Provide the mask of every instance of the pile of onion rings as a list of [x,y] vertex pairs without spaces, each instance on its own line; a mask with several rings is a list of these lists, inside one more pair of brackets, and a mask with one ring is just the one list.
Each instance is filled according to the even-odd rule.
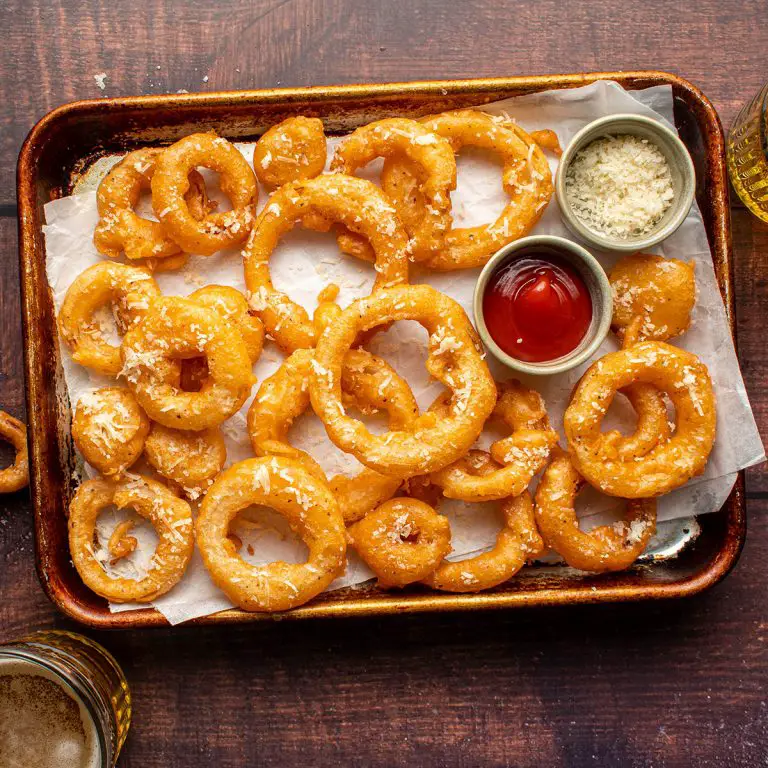
[[[293,116],[269,128],[254,146],[253,167],[235,145],[213,133],[194,133],[167,147],[133,151],[111,168],[98,190],[97,250],[109,259],[86,269],[69,287],[58,315],[58,329],[75,362],[117,382],[80,398],[73,416],[72,437],[81,456],[102,476],[81,484],[70,504],[70,545],[74,565],[89,588],[113,602],[154,600],[181,580],[196,542],[211,578],[235,605],[247,611],[288,611],[316,597],[344,572],[348,544],[375,573],[380,587],[474,592],[495,587],[513,578],[548,546],[574,568],[597,573],[629,568],[645,550],[655,530],[656,498],[703,472],[715,438],[715,400],[708,372],[696,356],[665,342],[689,329],[696,291],[692,264],[638,253],[618,261],[609,275],[614,290],[613,329],[624,347],[595,361],[577,384],[563,419],[568,453],[561,450],[541,395],[517,381],[494,381],[474,327],[459,303],[427,284],[410,284],[408,270],[442,272],[481,266],[501,247],[531,231],[552,197],[552,176],[542,148],[559,154],[557,135],[548,130],[526,132],[506,117],[466,108],[415,120],[391,117],[360,127],[341,140],[326,174],[327,140],[321,119]],[[297,225],[334,234],[342,251],[373,264],[376,275],[372,292],[344,308],[337,305],[338,285],[324,286],[313,313],[273,285],[269,262],[281,238]],[[499,154],[508,204],[494,222],[478,227],[455,227],[450,197],[456,186],[456,155],[466,146]],[[399,321],[416,321],[428,332],[426,371],[445,389],[422,414],[407,380],[366,347],[373,335]],[[246,519],[251,505],[268,506],[281,515],[310,551],[306,563],[251,563],[231,525]],[[189,258],[241,246],[246,293],[212,282],[183,297],[163,295],[152,273],[182,267]],[[502,524],[493,546],[467,559],[452,561],[449,500],[498,503]],[[364,465],[355,476],[327,476],[314,452],[291,445],[289,432],[295,419],[312,409],[333,443]],[[102,508],[132,508],[155,527],[160,541],[146,574],[126,579],[111,569],[140,549],[135,517],[120,520],[105,541],[96,541],[96,520]],[[270,342],[286,356],[278,370],[261,383],[246,414],[248,443],[255,456],[228,467],[224,434],[231,435],[255,384],[252,368]],[[586,484],[626,502],[625,520],[583,532],[574,509],[575,496]],[[27,477],[24,426],[7,417],[0,430],[18,449],[16,465],[0,473],[0,491],[22,487]],[[600,429],[616,393],[627,398],[638,418],[632,435]],[[200,167],[217,172],[232,210],[215,212]],[[354,175],[375,159],[383,159],[380,184]],[[353,413],[386,415],[387,429],[379,435]],[[135,210],[147,190],[158,222],[141,218]],[[481,451],[485,425],[503,428],[501,436]],[[258,181],[273,191],[257,217]],[[674,424],[669,424],[668,401],[675,407]],[[534,503],[529,487],[539,474]]]

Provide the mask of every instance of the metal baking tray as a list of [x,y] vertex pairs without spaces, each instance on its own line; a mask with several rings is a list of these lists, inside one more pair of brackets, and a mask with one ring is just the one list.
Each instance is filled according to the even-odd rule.
[[[697,199],[704,218],[730,326],[735,332],[730,217],[722,130],[715,108],[696,87],[675,75],[654,71],[640,71],[285,89],[104,99],[71,103],[49,113],[32,130],[22,148],[18,165],[18,198],[27,404],[30,430],[31,487],[35,517],[37,570],[46,594],[67,616],[101,630],[166,625],[164,617],[153,608],[111,614],[105,601],[84,586],[71,563],[67,541],[67,508],[78,481],[69,427],[71,415],[61,367],[54,312],[45,271],[43,204],[71,192],[84,170],[99,157],[144,146],[170,143],[191,132],[212,129],[231,140],[255,140],[268,126],[295,114],[321,117],[329,133],[344,133],[362,124],[388,116],[418,116],[544,90],[578,87],[602,78],[616,81],[629,90],[667,84],[673,86],[676,125],[694,160],[697,174]],[[747,530],[742,472],[721,511],[672,526],[661,549],[626,572],[595,577],[554,563],[526,568],[512,581],[491,591],[475,594],[444,594],[418,587],[398,592],[382,592],[370,584],[326,594],[277,618],[376,616],[395,613],[451,611],[657,599],[688,596],[714,585],[728,573],[738,558]],[[241,623],[275,616],[230,610],[193,621],[197,624]]]

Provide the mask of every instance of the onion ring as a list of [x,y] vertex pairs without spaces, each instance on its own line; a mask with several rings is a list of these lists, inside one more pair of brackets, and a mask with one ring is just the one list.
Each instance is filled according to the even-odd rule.
[[629,346],[637,341],[653,340],[664,341],[683,333],[689,328],[696,297],[696,285],[693,265],[676,259],[668,259],[650,254],[638,253],[625,256],[618,261],[610,272],[609,279],[614,293],[612,328],[624,345]]
[[456,188],[456,162],[450,144],[430,129],[415,121],[403,118],[389,118],[370,123],[357,129],[337,146],[331,165],[331,170],[350,174],[379,157],[390,158],[406,158],[418,184],[419,193],[424,202],[422,219],[410,230],[411,259],[421,262],[442,248],[445,235],[452,223],[450,192]]
[[[336,502],[327,486],[311,474],[301,462],[283,458],[270,457],[244,460],[224,471],[214,483],[202,502],[195,526],[197,543],[205,565],[213,580],[237,606],[248,611],[284,611],[303,604],[323,591],[346,567],[346,545],[344,524]],[[249,564],[239,557],[227,534],[231,523],[239,511],[252,504],[266,505],[286,518],[293,531],[302,538],[309,550],[308,562],[300,564],[291,564],[279,561],[257,566]]]
[[[155,171],[151,183],[153,209],[167,234],[187,253],[210,255],[220,250],[240,245],[247,237],[253,225],[258,189],[254,173],[241,153],[229,141],[212,133],[196,133],[183,138],[164,150],[156,159]],[[198,165],[220,173],[220,189],[232,202],[232,211],[207,214],[203,219],[196,219],[185,199],[190,185],[189,174]]]
[[[431,481],[441,487],[445,497],[470,501],[488,501],[518,496],[527,488],[534,475],[543,468],[549,456],[551,448],[557,441],[557,434],[550,426],[543,400],[537,392],[526,388],[517,380],[497,383],[497,403],[490,418],[501,422],[511,430],[511,435],[492,444],[490,448],[491,455],[501,466],[492,472],[479,474],[469,454],[443,469],[431,474]],[[443,394],[431,407],[442,415],[448,407],[448,399]]]
[[[313,358],[312,350],[298,350],[286,359],[279,370],[263,382],[248,412],[248,432],[254,452],[257,456],[277,455],[302,461],[308,471],[323,482],[328,482],[347,524],[358,519],[394,495],[400,485],[400,480],[365,468],[353,478],[338,474],[328,481],[319,464],[307,453],[290,445],[287,434],[295,419],[307,410],[310,403],[308,384]],[[385,361],[359,348],[347,354],[342,375],[342,385],[345,401],[365,412],[387,411],[390,429],[407,429],[418,417],[418,407],[409,387]]]
[[61,307],[58,319],[59,332],[63,340],[72,350],[72,359],[77,363],[107,376],[117,376],[122,368],[119,348],[108,343],[94,317],[96,311],[104,306],[111,306],[119,327],[130,328],[145,315],[154,299],[160,295],[160,291],[151,274],[145,269],[113,262],[100,262],[88,268],[78,275],[68,289]]
[[[553,194],[552,176],[546,157],[532,137],[512,122],[502,120],[483,112],[468,109],[448,112],[422,119],[422,123],[427,130],[446,139],[455,153],[466,145],[492,150],[500,154],[504,162],[503,185],[511,200],[495,222],[488,225],[447,230],[442,244],[428,255],[424,265],[432,270],[445,271],[483,266],[500,247],[527,234],[539,220]],[[412,163],[404,156],[386,159],[382,173],[382,187],[395,206],[409,234],[421,228],[429,201],[425,199]]]
[[[199,431],[218,425],[238,411],[249,395],[253,380],[250,360],[241,333],[214,311],[204,308],[194,301],[177,297],[164,297],[156,300],[147,315],[125,335],[121,349],[123,368],[119,371],[150,418],[167,427]],[[178,358],[197,357],[205,355],[209,373],[198,392],[186,392],[178,389],[178,373],[174,378],[174,368],[178,369]]]
[[0,471],[0,493],[10,493],[20,490],[29,484],[28,450],[27,441],[27,429],[24,423],[0,410],[0,437],[11,444],[15,449],[16,453],[14,463]]
[[144,449],[145,440],[150,428],[149,420],[131,392],[125,388],[107,387],[85,394],[78,401],[72,421],[71,432],[75,444],[85,460],[102,474],[108,477],[119,475],[135,463]]
[[[609,495],[627,498],[648,498],[672,491],[703,471],[714,443],[716,428],[715,397],[707,367],[694,354],[661,342],[649,341],[636,344],[629,348],[608,354],[590,366],[578,384],[564,416],[564,428],[576,469],[589,483]],[[608,459],[599,455],[601,422],[617,391],[637,382],[651,384],[668,395],[675,407],[675,431],[669,439],[660,443],[641,457]]]
[[261,137],[254,147],[253,166],[257,177],[266,186],[277,187],[287,183],[314,178],[323,172],[327,157],[326,140],[322,120],[298,116],[289,118],[271,127]]
[[376,255],[375,267],[377,274],[374,290],[408,282],[407,237],[394,210],[381,191],[371,182],[354,177],[335,174],[282,186],[270,197],[270,201],[260,215],[244,251],[245,282],[249,293],[249,305],[259,315],[268,333],[284,351],[289,353],[301,348],[312,348],[316,341],[315,329],[306,311],[273,286],[269,268],[269,259],[279,240],[298,221],[310,216],[314,227],[323,219],[341,222],[351,230],[361,234],[370,241]]
[[560,554],[571,567],[598,573],[627,569],[645,549],[656,528],[656,502],[652,499],[631,499],[626,502],[625,520],[611,525],[602,525],[588,532],[581,531],[574,507],[576,497],[584,481],[565,452],[560,451],[546,469],[537,488],[535,510],[536,522],[546,545]]
[[[458,561],[444,561],[429,575],[421,581],[436,590],[454,592],[477,592],[497,586],[513,577],[528,561],[542,553],[544,546],[535,524],[532,499],[527,490],[520,495],[502,500],[501,509],[504,522],[492,550],[474,557]],[[498,466],[487,452],[474,451],[484,456],[476,464],[479,473],[494,473]],[[417,494],[427,498],[433,495],[435,487],[429,484],[417,483]],[[432,500],[437,505],[443,494],[439,495]]]
[[[479,348],[477,336],[461,306],[451,299],[428,285],[412,285],[379,290],[370,296],[356,301],[344,310],[337,321],[326,329],[318,341],[310,378],[310,395],[313,408],[325,425],[330,438],[340,449],[352,454],[365,465],[382,473],[402,478],[436,471],[459,459],[478,437],[496,402],[496,387]],[[446,415],[440,416],[428,413],[419,417],[409,431],[393,431],[374,436],[362,423],[345,415],[341,384],[343,362],[359,333],[396,320],[416,320],[429,332],[429,351],[426,368],[432,376],[451,389],[453,396]]]
[[148,462],[160,475],[178,485],[189,499],[195,500],[209,488],[222,469],[226,460],[226,447],[220,429],[214,427],[203,431],[196,432],[170,429],[154,422],[145,443],[144,450]]
[[427,504],[414,498],[396,498],[384,503],[347,529],[350,542],[363,560],[375,573],[378,578],[378,586],[382,588],[401,587],[427,578],[451,551],[451,534],[449,521]]
[[[112,602],[150,602],[176,585],[183,576],[194,549],[193,521],[190,507],[160,483],[145,477],[134,476],[120,481],[100,479],[89,480],[79,487],[71,502],[69,510],[69,543],[72,560],[83,582],[93,591]],[[159,537],[159,542],[152,558],[152,566],[143,578],[136,580],[108,575],[93,553],[92,544],[95,533],[95,525],[100,512],[110,504],[120,509],[130,508],[152,523]]]
[[[142,191],[149,190],[157,158],[164,150],[157,148],[149,148],[131,152],[112,168],[100,184],[97,193],[97,203],[100,219],[94,232],[94,245],[100,253],[114,259],[124,253],[129,260],[144,259],[146,268],[176,268],[186,262],[186,256],[179,260],[180,246],[168,237],[161,223],[140,217],[134,210]],[[189,188],[184,198],[193,217],[199,221],[215,206],[208,199],[202,176],[193,169],[189,175]],[[168,266],[164,261],[170,257],[175,257]]]

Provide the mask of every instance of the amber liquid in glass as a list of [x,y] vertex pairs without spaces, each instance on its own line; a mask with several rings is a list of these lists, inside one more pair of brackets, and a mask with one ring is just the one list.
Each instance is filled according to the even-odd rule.
[[82,636],[66,632],[40,632],[13,643],[0,646],[0,766],[32,768],[110,768],[114,766],[130,726],[131,700],[127,683],[118,665],[105,649]]
[[727,148],[727,162],[730,179],[733,186],[743,203],[761,220],[768,222],[768,83],[753,100],[743,108],[735,120],[728,137]]

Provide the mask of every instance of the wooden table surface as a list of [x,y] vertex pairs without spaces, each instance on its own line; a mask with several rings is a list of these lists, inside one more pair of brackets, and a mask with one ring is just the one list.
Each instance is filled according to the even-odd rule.
[[[113,651],[126,670],[135,696],[135,721],[120,766],[139,768],[325,765],[358,766],[768,766],[768,517],[768,473],[759,467],[748,473],[749,535],[736,570],[714,590],[683,602],[466,615],[284,623],[221,629],[192,628],[95,636]],[[51,108],[73,99],[134,94],[357,82],[652,68],[674,71],[696,83],[714,101],[726,126],[768,76],[767,0],[602,1],[395,0],[374,2],[363,0],[148,0],[140,4],[87,0],[3,0],[0,51],[0,280],[0,406],[24,418],[14,172],[18,148],[33,123]],[[768,434],[765,315],[768,286],[768,230],[739,206],[733,210],[740,357],[747,385],[763,434]],[[30,500],[24,492],[0,498],[0,641],[40,627],[68,626],[42,594],[34,569]],[[104,92],[93,76],[106,73]]]

